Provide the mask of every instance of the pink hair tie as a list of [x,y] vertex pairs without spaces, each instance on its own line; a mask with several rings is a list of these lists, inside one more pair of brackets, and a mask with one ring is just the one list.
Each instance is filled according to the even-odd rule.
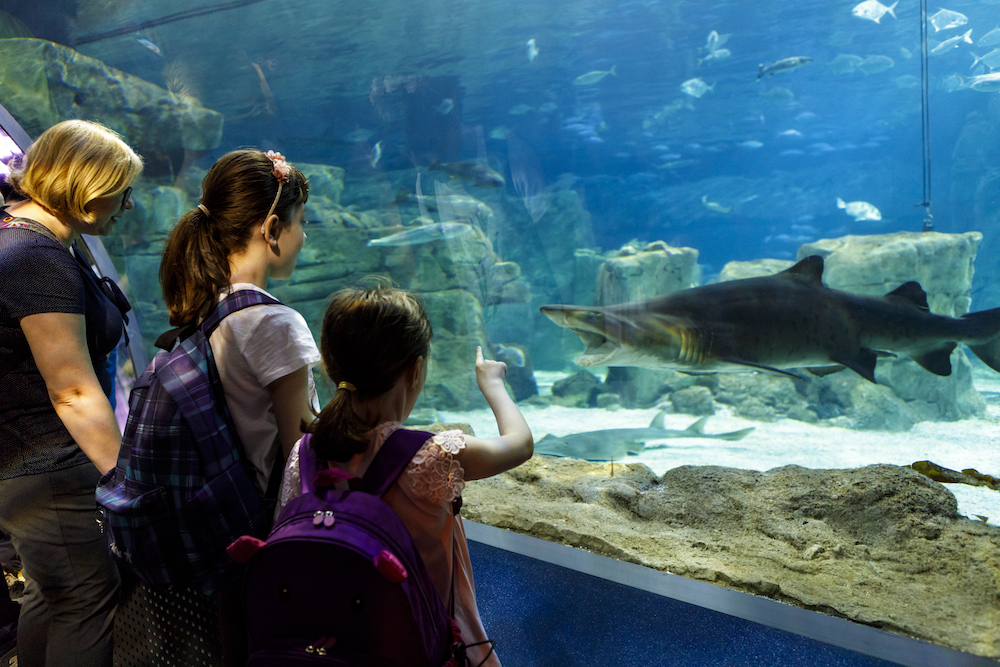
[[[278,180],[279,186],[275,197],[265,218],[265,221],[274,211],[279,200],[282,189],[282,185],[288,181],[290,172],[290,167],[285,160],[285,158],[282,154],[269,150],[265,155],[273,162],[273,175]],[[262,226],[262,232],[264,231]]]

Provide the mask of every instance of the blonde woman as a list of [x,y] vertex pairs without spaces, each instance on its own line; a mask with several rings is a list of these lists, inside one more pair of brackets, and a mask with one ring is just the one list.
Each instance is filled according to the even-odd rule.
[[39,136],[10,176],[16,199],[0,213],[0,506],[0,531],[7,533],[21,557],[26,580],[17,635],[18,664],[22,667],[112,665],[112,623],[118,598],[119,576],[95,517],[95,489],[101,475],[115,466],[121,436],[109,399],[113,383],[105,363],[123,333],[122,314],[73,246],[81,234],[108,235],[123,212],[132,208],[131,185],[142,169],[142,160],[116,133],[97,123],[74,120],[57,124]]

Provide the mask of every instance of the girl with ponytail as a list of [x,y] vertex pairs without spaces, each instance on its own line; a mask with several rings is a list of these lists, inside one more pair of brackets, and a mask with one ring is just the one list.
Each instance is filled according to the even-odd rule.
[[[296,444],[286,465],[278,509],[302,492],[298,458],[302,446],[311,448],[317,458],[361,478],[381,447],[412,411],[426,379],[432,329],[422,305],[413,294],[380,282],[371,286],[346,289],[335,293],[324,317],[321,336],[323,366],[338,390],[309,428],[310,435]],[[446,607],[454,610],[454,617],[468,649],[469,664],[496,667],[500,664],[487,639],[476,604],[471,565],[461,516],[453,511],[453,503],[460,495],[466,481],[489,477],[519,465],[532,456],[533,442],[529,427],[505,388],[506,363],[486,360],[478,347],[475,365],[478,385],[497,420],[499,436],[486,441],[455,430],[438,433],[423,443],[402,474],[382,499],[394,509],[408,529]]]
[[[238,290],[254,290],[265,293],[269,279],[290,279],[305,238],[304,207],[308,197],[308,183],[302,173],[273,151],[237,150],[222,156],[202,180],[202,202],[183,216],[166,241],[160,269],[160,279],[171,325],[180,326],[200,323],[226,295]],[[260,495],[276,496],[282,463],[318,409],[311,370],[321,357],[303,316],[281,303],[255,305],[227,315],[209,337],[227,405]],[[247,663],[247,642],[238,582],[218,592],[224,667]]]

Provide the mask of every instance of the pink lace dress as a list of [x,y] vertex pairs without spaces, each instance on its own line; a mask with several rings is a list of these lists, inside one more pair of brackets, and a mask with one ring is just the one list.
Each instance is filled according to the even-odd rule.
[[[449,609],[454,589],[454,616],[466,644],[485,641],[487,637],[477,609],[472,569],[462,519],[452,513],[452,501],[460,495],[465,485],[463,468],[454,457],[466,446],[462,431],[454,430],[436,434],[421,447],[397,482],[383,498],[394,509],[408,529],[444,604]],[[337,466],[356,476],[363,476],[375,455],[389,436],[402,425],[397,422],[385,422],[371,431],[368,450]],[[301,491],[298,461],[299,442],[294,447],[286,464],[278,506],[279,510]],[[478,665],[485,658],[489,650],[488,644],[468,649],[469,664]],[[495,653],[482,665],[492,667],[500,667],[500,662]]]

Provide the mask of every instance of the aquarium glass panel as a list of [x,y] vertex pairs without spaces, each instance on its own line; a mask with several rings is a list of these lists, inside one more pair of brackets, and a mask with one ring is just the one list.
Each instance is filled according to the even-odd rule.
[[[508,388],[534,431],[536,457],[499,481],[469,483],[465,513],[470,518],[802,605],[996,658],[1000,450],[995,441],[1000,397],[1000,289],[1000,0],[958,0],[941,7],[913,3],[648,0],[620,1],[274,0],[59,0],[31,3],[0,0],[0,103],[32,137],[67,117],[97,120],[118,131],[146,160],[129,210],[104,243],[134,307],[147,355],[168,323],[158,276],[163,243],[180,218],[200,204],[202,179],[217,158],[238,147],[278,151],[309,178],[306,241],[291,279],[271,282],[269,291],[305,316],[317,340],[328,297],[374,274],[420,294],[434,328],[428,382],[409,423],[467,423],[480,437],[497,437],[497,423],[476,384],[475,348],[506,363]],[[14,149],[0,133],[0,166]],[[332,394],[316,368],[321,402]],[[717,529],[745,537],[711,537]]]

